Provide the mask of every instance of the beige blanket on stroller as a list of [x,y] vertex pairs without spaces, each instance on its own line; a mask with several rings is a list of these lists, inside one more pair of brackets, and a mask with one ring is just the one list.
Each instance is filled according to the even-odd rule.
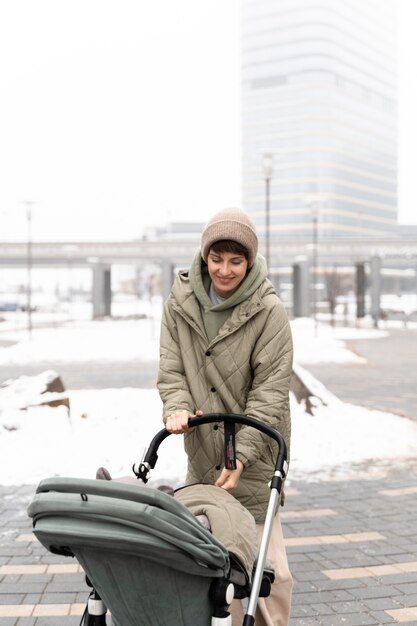
[[212,485],[196,484],[176,490],[174,497],[181,502],[196,516],[205,515],[209,520],[212,533],[223,545],[228,551],[237,557],[250,577],[251,577],[257,549],[257,536],[255,520],[251,514],[237,499],[224,489]]

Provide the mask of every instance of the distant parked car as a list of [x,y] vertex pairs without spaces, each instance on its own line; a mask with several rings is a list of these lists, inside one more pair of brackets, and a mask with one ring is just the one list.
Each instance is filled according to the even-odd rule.
[[13,302],[4,302],[0,301],[0,311],[7,312],[13,312],[18,310],[18,306],[17,303]]

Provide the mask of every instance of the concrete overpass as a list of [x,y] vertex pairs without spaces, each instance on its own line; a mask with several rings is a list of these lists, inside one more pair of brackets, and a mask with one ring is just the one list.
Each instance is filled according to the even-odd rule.
[[[145,239],[129,241],[89,242],[72,241],[66,242],[32,242],[28,251],[28,242],[0,242],[0,265],[11,267],[27,266],[29,252],[34,266],[58,267],[67,265],[69,261],[76,266],[89,266],[96,262],[104,264],[169,263],[175,266],[187,266],[199,246],[199,237],[191,236],[165,236],[158,239]],[[340,263],[351,264],[370,259],[373,255],[406,266],[412,258],[417,258],[417,237],[394,237],[358,239],[318,239],[318,254],[323,263]],[[270,245],[271,266],[289,265],[297,258],[304,255],[311,255],[313,244],[311,239],[277,240],[272,239]]]
[[[87,242],[78,241],[60,242],[0,242],[0,267],[69,267],[90,267],[93,273],[93,316],[98,317],[111,314],[111,266],[115,264],[135,265],[156,264],[161,267],[163,296],[167,295],[172,282],[174,268],[188,266],[199,246],[199,237],[194,235],[165,235],[158,238],[127,241]],[[379,311],[380,283],[380,272],[384,266],[413,269],[417,268],[417,236],[393,236],[382,238],[354,239],[319,239],[315,251],[312,239],[276,240],[272,239],[270,243],[271,273],[279,275],[280,268],[293,268],[294,293],[299,293],[300,315],[308,309],[308,291],[311,285],[309,264],[313,260],[316,267],[342,265],[362,268],[369,262],[373,286],[374,312]]]

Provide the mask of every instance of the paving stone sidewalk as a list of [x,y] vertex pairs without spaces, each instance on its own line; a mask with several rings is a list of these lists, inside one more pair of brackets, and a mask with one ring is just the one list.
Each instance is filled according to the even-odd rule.
[[[282,520],[289,561],[294,578],[293,608],[290,626],[358,626],[405,623],[417,626],[417,464],[403,472],[392,471],[389,478],[362,480],[360,472],[355,480],[328,482],[289,482],[286,505],[282,511]],[[26,514],[26,507],[34,492],[34,486],[0,487],[0,626],[78,626],[88,593],[82,573],[73,559],[55,556],[47,552],[31,535],[31,526]]]
[[282,514],[284,532],[290,566],[295,580],[290,626],[357,626],[404,623],[417,625],[417,472],[415,467],[397,476],[394,467],[390,478],[312,483],[293,483],[299,494],[290,496]]

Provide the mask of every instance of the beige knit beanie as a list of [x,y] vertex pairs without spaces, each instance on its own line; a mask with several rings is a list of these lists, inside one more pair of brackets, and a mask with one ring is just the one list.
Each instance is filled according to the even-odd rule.
[[221,210],[211,218],[203,230],[201,238],[201,255],[206,263],[210,247],[216,242],[222,240],[231,240],[239,243],[248,250],[248,268],[252,267],[258,250],[258,242],[255,225],[248,216],[242,210],[235,208]]

